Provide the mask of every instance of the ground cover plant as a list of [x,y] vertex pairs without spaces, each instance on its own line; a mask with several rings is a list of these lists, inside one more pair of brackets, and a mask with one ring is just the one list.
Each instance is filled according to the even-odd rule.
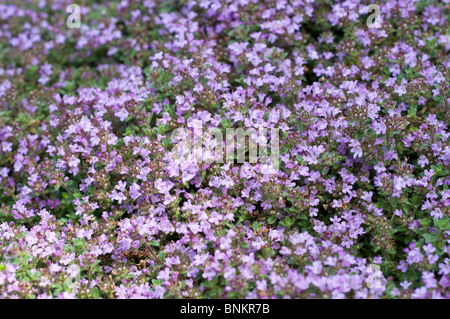
[[[80,21],[78,29],[75,8],[67,10],[71,2],[59,0],[10,1],[0,3],[0,298],[444,298],[450,298],[450,176],[450,28],[450,1],[389,0],[377,2],[379,13],[371,16],[370,1],[292,0],[167,0],[78,1]],[[215,142],[202,136],[187,156],[174,156],[173,148],[181,142],[172,132],[181,128],[190,129],[200,121],[205,129],[279,129],[279,166],[257,162],[226,162],[204,149]],[[271,136],[257,144],[270,144]]]

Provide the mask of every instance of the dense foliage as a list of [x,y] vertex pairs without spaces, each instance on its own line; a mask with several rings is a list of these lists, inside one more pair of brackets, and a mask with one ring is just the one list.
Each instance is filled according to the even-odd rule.
[[[136,0],[108,1],[101,5],[91,0],[80,0],[81,28],[67,28],[67,0],[15,1],[7,0],[0,7],[0,298],[450,298],[450,174],[450,1],[391,0],[380,2],[381,27],[367,28],[369,1],[293,0]],[[171,151],[176,143],[171,133],[178,128],[192,128],[194,119],[202,121],[204,128],[278,128],[280,132],[280,167],[272,174],[263,174],[273,167],[260,163],[207,162],[209,154],[199,162],[190,156],[173,157]]]

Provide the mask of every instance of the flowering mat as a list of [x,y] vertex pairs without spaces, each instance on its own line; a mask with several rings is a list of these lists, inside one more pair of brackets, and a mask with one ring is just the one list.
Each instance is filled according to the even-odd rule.
[[108,1],[101,5],[94,1],[7,1],[0,6],[0,298],[450,298],[450,189],[450,27],[450,1],[388,0],[373,4],[369,1],[293,0],[184,0]]

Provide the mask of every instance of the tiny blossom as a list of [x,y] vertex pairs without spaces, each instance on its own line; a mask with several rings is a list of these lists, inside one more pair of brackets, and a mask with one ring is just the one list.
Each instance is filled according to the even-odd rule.
[[412,298],[449,299],[450,275],[449,245],[450,165],[450,72],[449,1],[385,1],[372,29],[368,4],[361,1],[224,1],[117,1],[80,5],[81,27],[70,30],[64,0],[29,2],[0,4],[1,42],[11,44],[0,52],[0,299],[168,298],[172,299],[225,298],[355,298],[359,299]]

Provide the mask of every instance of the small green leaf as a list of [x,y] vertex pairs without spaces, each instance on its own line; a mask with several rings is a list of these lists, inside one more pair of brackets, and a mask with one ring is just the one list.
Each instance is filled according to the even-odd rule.
[[426,242],[431,243],[435,243],[437,240],[438,239],[434,236],[430,234],[423,234],[423,236],[426,241]]
[[92,295],[93,299],[99,299],[99,292],[98,287],[94,287],[92,290]]
[[156,240],[153,240],[148,243],[152,246],[154,246],[159,247],[160,243]]
[[249,243],[247,242],[242,242],[240,245],[240,247],[247,248],[249,248]]

